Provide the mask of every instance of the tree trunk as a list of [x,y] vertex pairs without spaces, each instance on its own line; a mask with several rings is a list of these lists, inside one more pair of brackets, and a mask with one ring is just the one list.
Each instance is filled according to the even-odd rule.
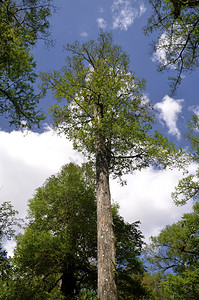
[[74,265],[72,264],[66,264],[63,269],[63,271],[61,279],[61,291],[62,291],[64,295],[66,300],[74,299],[75,292],[76,288],[76,280],[74,276]]
[[115,281],[115,241],[113,229],[113,224],[111,202],[110,190],[109,183],[109,161],[108,154],[105,147],[105,143],[103,140],[99,140],[96,144],[96,168],[97,190],[97,222],[98,244],[98,297],[102,300],[117,300],[117,289]]

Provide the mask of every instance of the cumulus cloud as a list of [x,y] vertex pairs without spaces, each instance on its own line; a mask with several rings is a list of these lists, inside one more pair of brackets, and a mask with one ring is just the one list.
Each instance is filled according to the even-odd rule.
[[[1,189],[0,194],[0,203],[7,201],[11,201],[15,209],[19,211],[21,217],[26,216],[27,206],[27,201],[33,197],[35,190],[43,184],[48,177],[58,172],[64,164],[71,162],[80,164],[85,159],[82,155],[73,149],[72,144],[63,135],[59,136],[54,133],[49,127],[45,132],[40,134],[31,132],[25,133],[17,131],[13,131],[9,133],[0,131],[0,185]],[[112,199],[120,205],[120,212],[127,222],[133,222],[136,220],[140,220],[142,224],[141,228],[147,240],[151,234],[157,234],[161,228],[167,224],[175,221],[181,216],[184,211],[191,207],[178,208],[173,205],[170,195],[178,181],[181,175],[179,171],[158,171],[151,168],[149,168],[126,177],[128,183],[126,187],[121,187],[116,180],[111,180],[111,189]],[[14,245],[9,242],[6,246],[10,254]],[[165,182],[167,187],[165,190]]]
[[0,185],[1,189],[0,194],[0,204],[4,201],[11,201],[16,209],[19,211],[22,217],[26,214],[26,206],[27,200],[31,198],[35,189],[42,185],[47,178],[54,173],[58,172],[62,165],[71,161],[77,162],[82,159],[81,155],[74,151],[70,142],[63,136],[57,136],[50,128],[47,131],[41,134],[30,132],[11,131],[10,133],[1,131],[0,134]]
[[98,18],[97,20],[98,26],[99,28],[104,30],[105,28],[106,30],[107,25],[106,21],[102,18]]
[[171,198],[171,192],[173,192],[175,187],[182,176],[181,172],[177,170],[155,170],[151,167],[140,171],[135,172],[135,174],[126,176],[127,181],[127,185],[121,188],[114,180],[111,183],[112,198],[120,204],[120,212],[127,222],[131,223],[137,220],[141,220],[141,229],[145,237],[146,242],[148,242],[151,235],[158,235],[165,226],[173,223],[180,219],[184,212],[192,211],[192,204],[190,201],[186,206],[180,207],[175,206]]
[[114,0],[111,10],[112,11],[113,23],[113,29],[128,30],[128,29],[134,22],[134,21],[136,18],[141,16],[146,10],[146,8],[144,4],[142,2],[138,7],[135,1],[133,6],[131,1],[129,0]]
[[179,130],[177,127],[177,122],[179,113],[181,113],[182,109],[182,102],[184,101],[183,99],[177,100],[175,100],[167,95],[163,98],[162,102],[156,103],[154,107],[156,109],[160,112],[160,114],[159,118],[165,122],[169,130],[169,134],[170,134],[177,137],[177,139],[180,139],[181,135]]

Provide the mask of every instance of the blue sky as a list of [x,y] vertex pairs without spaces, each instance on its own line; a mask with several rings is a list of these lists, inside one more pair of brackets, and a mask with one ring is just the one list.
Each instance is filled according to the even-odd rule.
[[[43,41],[39,41],[37,46],[33,51],[38,71],[48,71],[59,70],[64,64],[64,58],[67,54],[63,52],[63,45],[79,40],[83,42],[97,38],[100,28],[113,34],[114,42],[120,45],[130,57],[131,68],[135,73],[136,77],[145,78],[147,95],[152,102],[157,116],[157,128],[179,146],[187,146],[183,138],[183,134],[186,130],[186,124],[193,111],[197,111],[199,90],[198,78],[199,70],[185,76],[174,97],[169,97],[169,72],[158,73],[156,63],[149,53],[151,40],[154,36],[146,37],[143,32],[143,28],[151,11],[144,0],[57,0],[56,3],[59,8],[56,14],[50,19],[52,36],[55,42],[54,47],[46,48]],[[0,203],[4,201],[11,201],[23,217],[26,212],[27,200],[31,198],[36,188],[42,185],[46,178],[59,171],[62,165],[70,161],[79,162],[83,160],[81,155],[73,150],[71,144],[63,136],[57,137],[48,126],[52,124],[49,115],[40,131],[28,132],[21,132],[9,127],[3,118],[0,122],[0,186],[1,190],[0,197]],[[148,240],[150,234],[157,234],[162,227],[177,220],[183,212],[191,210],[191,203],[182,208],[174,207],[170,195],[182,174],[176,170],[159,171],[149,168],[133,175],[128,175],[128,185],[122,189],[115,181],[111,182],[113,199],[120,204],[122,214],[129,223],[141,219],[143,232]],[[54,101],[51,95],[41,100],[40,105],[46,112]],[[196,166],[191,164],[190,170],[194,171]]]

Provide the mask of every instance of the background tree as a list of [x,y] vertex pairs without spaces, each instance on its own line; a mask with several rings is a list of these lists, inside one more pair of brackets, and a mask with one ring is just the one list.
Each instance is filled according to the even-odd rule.
[[152,237],[152,243],[147,248],[148,259],[154,269],[157,271],[163,272],[163,276],[162,287],[168,298],[165,299],[197,299],[199,292],[199,246],[199,205],[198,203],[192,208],[195,210],[191,213],[184,214],[180,221],[170,226],[166,226],[166,228],[162,230],[158,237]]
[[15,229],[17,229],[13,227],[19,226],[19,220],[17,220],[16,216],[18,212],[14,210],[10,202],[3,202],[0,207],[0,286],[2,281],[4,284],[8,280],[11,269],[11,266],[9,261],[7,257],[7,253],[4,248],[2,244],[6,242],[6,240],[10,240],[14,235],[15,233]]
[[161,71],[169,68],[176,71],[176,76],[173,77],[171,83],[171,91],[174,92],[177,86],[181,81],[183,75],[187,72],[193,71],[199,64],[199,0],[149,0],[149,3],[152,9],[152,14],[148,21],[148,23],[145,27],[145,33],[151,33],[157,30],[158,32],[158,40],[155,41],[152,48],[152,52],[163,54],[158,58],[159,62],[158,69]]
[[10,123],[19,127],[25,123],[29,127],[33,124],[39,124],[40,120],[44,119],[43,114],[37,110],[37,106],[40,96],[35,94],[33,85],[36,79],[36,64],[31,53],[31,47],[34,46],[38,39],[42,38],[47,39],[49,35],[49,25],[48,18],[51,14],[52,0],[18,0],[14,1],[10,0],[2,0],[0,3],[0,84],[0,115],[9,119]]
[[144,295],[143,299],[158,300],[162,299],[167,300],[169,300],[170,295],[166,294],[162,286],[162,281],[164,277],[164,275],[160,272],[155,272],[157,273],[151,272],[145,272],[143,280],[143,285],[147,292],[148,293],[146,297]]
[[[33,198],[29,203],[29,223],[25,230],[24,234],[19,236],[13,261],[14,275],[10,279],[7,289],[1,292],[0,299],[18,299],[22,300],[29,299],[85,299],[85,294],[91,298],[96,299],[97,278],[97,241],[96,230],[97,232],[95,181],[92,170],[87,164],[80,167],[74,164],[70,164],[63,167],[60,173],[56,176],[51,176],[42,187],[37,190]],[[142,264],[139,259],[143,243],[142,236],[139,227],[139,221],[131,224],[124,222],[123,218],[119,216],[117,206],[113,206],[113,213],[114,227],[116,238],[116,267],[119,295],[121,299],[140,299],[146,292],[142,285],[142,279],[144,271]]]
[[140,222],[138,221],[131,224],[124,222],[124,220],[118,213],[118,207],[113,205],[113,216],[114,230],[116,242],[116,269],[117,275],[116,279],[118,291],[118,298],[121,299],[130,299],[128,300],[139,299],[147,295],[148,297],[148,290],[143,286],[144,268],[142,263],[139,258],[141,254],[143,245],[143,236],[139,228]]
[[82,44],[76,42],[72,45],[66,45],[66,51],[71,54],[66,58],[66,64],[61,71],[42,75],[44,94],[48,88],[52,90],[57,101],[64,103],[54,105],[52,109],[54,120],[54,127],[65,133],[68,138],[73,141],[74,147],[82,151],[90,159],[95,161],[96,173],[97,212],[98,244],[98,296],[102,299],[117,299],[117,291],[115,281],[115,241],[114,237],[109,182],[109,173],[116,177],[134,170],[149,166],[150,164],[165,165],[174,161],[174,155],[178,152],[157,132],[153,135],[148,134],[153,122],[151,104],[143,93],[144,82],[135,78],[134,74],[129,70],[129,60],[125,52],[118,46],[113,44],[111,34],[101,33],[96,42],[92,40]]
[[[182,205],[186,204],[188,200],[198,200],[199,192],[199,168],[197,167],[195,172],[193,172],[187,176],[183,177],[179,182],[176,188],[175,187],[175,192],[172,193],[172,197],[174,201],[177,205]],[[198,132],[199,126],[199,120],[198,115],[194,114],[191,119],[188,123],[188,132],[185,137],[190,143],[192,148],[192,162],[194,162],[198,165],[199,159],[199,136]]]
[[[25,235],[19,237],[19,241],[16,250],[16,263],[21,272],[25,274],[25,279],[32,287],[32,295],[33,299],[45,297],[45,293],[51,294],[54,288],[57,289],[59,283],[65,299],[74,299],[79,293],[82,288],[86,288],[88,284],[93,289],[92,282],[95,287],[96,271],[95,265],[96,255],[96,238],[92,238],[96,236],[96,213],[95,190],[93,184],[87,180],[88,172],[73,164],[69,164],[61,171],[59,175],[50,177],[42,187],[38,189],[34,197],[29,204],[29,208],[30,224],[26,230]],[[37,277],[37,284],[32,280]]]

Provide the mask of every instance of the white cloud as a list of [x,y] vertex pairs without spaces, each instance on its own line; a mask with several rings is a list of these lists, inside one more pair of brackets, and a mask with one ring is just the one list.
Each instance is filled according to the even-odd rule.
[[199,116],[199,106],[191,106],[187,109],[189,109],[189,111],[191,111],[196,115],[197,115],[198,118]]
[[84,31],[80,33],[80,36],[85,37],[89,36],[88,35],[88,33]]
[[176,136],[179,140],[181,136],[179,129],[177,127],[178,114],[182,111],[182,102],[184,101],[183,99],[177,100],[175,100],[167,95],[163,98],[162,102],[156,103],[154,107],[155,109],[159,110],[160,114],[160,119],[165,121],[166,124],[169,130],[169,134]]
[[145,5],[143,4],[145,3],[141,3],[140,6],[140,15],[139,13],[140,17],[143,13],[145,13],[147,9]]
[[132,4],[130,0],[114,0],[111,10],[112,10],[113,22],[113,29],[128,30],[128,29],[134,22],[135,18],[140,17],[146,10],[146,8],[142,2],[139,6],[140,7],[135,7],[136,3],[135,1],[134,6],[132,6]]
[[[120,212],[127,222],[131,223],[137,220],[141,220],[141,229],[148,243],[150,236],[159,234],[160,230],[169,224],[176,222],[181,217],[183,213],[192,210],[192,203],[190,202],[185,206],[181,207],[177,207],[173,202],[171,198],[171,192],[173,192],[175,187],[182,176],[181,172],[177,170],[155,170],[151,167],[137,172],[133,175],[129,175],[125,177],[127,180],[127,186],[121,187],[114,181],[111,182],[112,197],[114,201],[119,202],[120,206]],[[195,165],[193,169],[197,169]]]
[[[160,37],[156,46],[156,50],[154,54],[153,52],[152,59],[153,62],[157,61],[161,63],[162,65],[166,65],[168,63],[166,53],[166,47],[170,46],[169,45],[168,37],[166,33],[163,33]],[[172,66],[171,68],[173,68]]]
[[54,173],[58,172],[62,165],[71,161],[80,161],[81,155],[74,151],[70,142],[68,142],[64,136],[58,136],[49,129],[45,132],[41,134],[31,132],[25,133],[18,131],[13,131],[10,133],[0,131],[0,185],[1,189],[0,194],[0,204],[4,201],[11,201],[17,210],[24,216],[26,211],[26,201],[31,198],[35,189],[42,185],[47,178]]
[[102,7],[100,7],[99,10],[100,13],[104,13],[104,8]]
[[104,30],[107,26],[107,25],[106,21],[102,18],[99,18],[97,19],[98,27]]
[[[21,218],[25,216],[27,207],[27,201],[31,199],[36,189],[42,185],[49,176],[58,172],[63,165],[70,162],[79,163],[83,161],[82,155],[73,150],[72,145],[63,135],[58,136],[49,129],[42,134],[30,132],[26,134],[16,131],[9,133],[0,131],[0,203],[7,201],[11,201],[14,206],[20,213]],[[120,204],[121,208],[121,215],[129,222],[133,222],[136,220],[141,220],[142,224],[141,228],[147,239],[152,234],[157,234],[159,230],[167,224],[176,221],[181,215],[183,211],[191,207],[191,203],[188,207],[178,208],[173,205],[170,194],[181,175],[178,171],[159,171],[149,168],[139,172],[127,176],[128,182],[127,186],[121,187],[115,180],[111,180],[111,192],[113,200]],[[12,243],[7,243],[7,249],[11,254]]]
[[[175,63],[173,63],[180,53],[182,48],[182,47],[178,45],[183,45],[186,41],[182,38],[183,34],[179,34],[180,30],[181,32],[181,27],[177,25],[175,25],[176,29],[172,27],[167,29],[167,31],[163,32],[159,39],[158,40],[155,51],[152,56],[152,60],[153,62],[157,61],[158,62],[163,66],[169,66],[170,69],[174,70],[177,68],[176,67]],[[169,58],[168,56],[169,53]]]

